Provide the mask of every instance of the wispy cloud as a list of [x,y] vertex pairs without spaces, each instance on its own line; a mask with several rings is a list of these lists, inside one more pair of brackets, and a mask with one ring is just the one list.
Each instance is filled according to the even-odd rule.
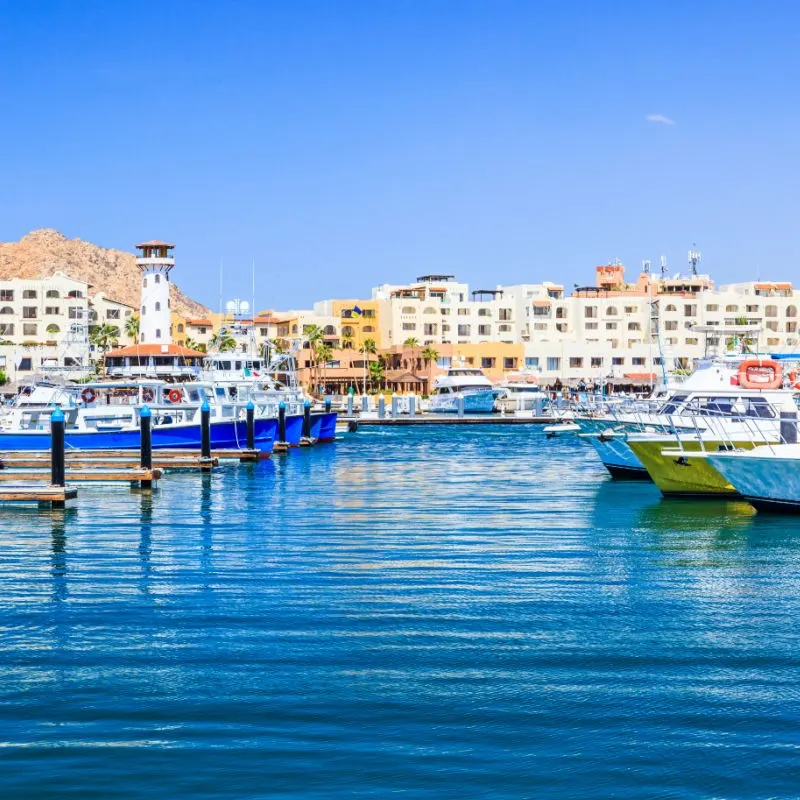
[[672,126],[676,124],[674,120],[664,115],[660,114],[646,114],[646,120],[652,122]]

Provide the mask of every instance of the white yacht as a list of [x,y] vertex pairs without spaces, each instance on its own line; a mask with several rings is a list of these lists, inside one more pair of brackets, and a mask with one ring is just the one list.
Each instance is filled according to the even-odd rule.
[[451,366],[446,374],[437,376],[434,382],[433,393],[429,399],[428,410],[434,413],[458,413],[460,401],[463,401],[463,411],[468,414],[483,413],[491,413],[494,409],[495,399],[499,392],[480,369],[466,366]]
[[520,371],[522,372],[509,373],[498,388],[499,392],[495,403],[498,410],[518,416],[534,417],[542,415],[549,401],[549,396],[539,388],[537,375],[529,371]]

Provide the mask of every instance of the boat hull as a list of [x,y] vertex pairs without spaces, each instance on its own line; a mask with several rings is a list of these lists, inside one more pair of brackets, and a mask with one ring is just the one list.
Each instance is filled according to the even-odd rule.
[[[67,449],[90,450],[139,450],[141,442],[139,429],[111,431],[65,431],[65,445]],[[186,425],[154,426],[152,430],[152,449],[174,449],[178,448],[199,449],[201,445],[201,425],[195,423]],[[247,425],[245,421],[212,421],[210,428],[212,449],[241,449],[247,446]],[[51,446],[50,431],[0,432],[0,450],[27,451],[49,451]],[[265,454],[271,453],[278,426],[277,419],[255,419],[255,447]]]
[[458,413],[458,398],[463,397],[464,413],[475,414],[491,413],[494,411],[495,395],[493,390],[468,392],[462,394],[444,395],[434,395],[429,402],[428,411],[432,413]]
[[629,440],[628,444],[663,494],[667,496],[676,496],[699,497],[710,496],[737,497],[739,494],[735,487],[716,469],[709,458],[691,458],[691,453],[703,451],[707,452],[732,447],[740,449],[751,449],[754,443],[743,441],[739,442],[704,440],[702,449],[699,440],[681,442],[682,450],[688,455],[684,456],[669,453],[663,456],[662,451],[675,449],[675,437],[662,438],[645,440]]
[[798,459],[794,458],[737,456],[733,454],[720,454],[708,456],[714,466],[738,491],[740,495],[759,510],[800,514],[800,480],[797,476]]
[[332,412],[328,413],[312,414],[312,436],[320,442],[331,442],[335,440],[336,431],[337,413]]
[[581,436],[589,441],[597,453],[601,461],[612,476],[617,479],[623,479],[650,480],[650,475],[645,467],[631,449],[623,436],[615,436],[605,437],[601,435],[592,434]]

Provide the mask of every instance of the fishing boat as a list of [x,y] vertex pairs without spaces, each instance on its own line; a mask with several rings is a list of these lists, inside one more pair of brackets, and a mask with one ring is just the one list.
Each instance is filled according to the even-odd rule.
[[462,405],[464,413],[473,414],[493,413],[495,400],[499,392],[480,369],[466,366],[451,366],[446,374],[437,376],[434,382],[433,392],[429,400],[428,411],[435,413],[458,413]]
[[[102,382],[74,385],[38,384],[21,393],[0,419],[0,450],[36,451],[50,449],[50,419],[54,408],[60,408],[65,416],[65,447],[86,450],[123,450],[140,448],[140,410],[146,405],[152,412],[152,448],[199,448],[201,444],[201,408],[207,401],[210,412],[211,448],[245,448],[247,440],[246,404],[221,402],[210,385],[197,382],[171,385],[158,380],[139,381]],[[270,453],[278,431],[278,422],[265,407],[255,407],[255,447],[265,454]]]
[[549,396],[539,388],[537,375],[529,371],[522,371],[507,374],[504,380],[499,384],[495,404],[497,410],[523,417],[541,417],[549,403]]

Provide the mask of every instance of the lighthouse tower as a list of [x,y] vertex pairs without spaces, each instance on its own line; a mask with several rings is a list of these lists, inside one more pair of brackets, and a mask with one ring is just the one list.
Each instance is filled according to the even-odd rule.
[[143,344],[154,344],[169,345],[172,341],[170,328],[171,320],[169,291],[170,285],[169,274],[174,266],[173,245],[160,241],[150,241],[136,245],[138,252],[137,261],[142,277],[139,342]]

